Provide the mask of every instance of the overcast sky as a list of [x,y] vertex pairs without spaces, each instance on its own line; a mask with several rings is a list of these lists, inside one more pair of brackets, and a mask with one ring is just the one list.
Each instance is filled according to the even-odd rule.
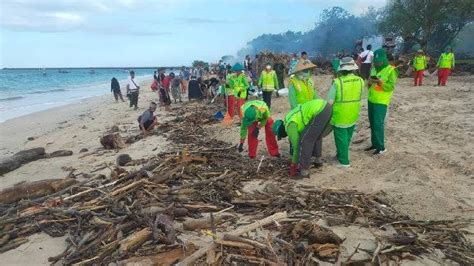
[[280,33],[288,30],[305,31],[313,27],[323,9],[333,6],[340,6],[356,14],[360,14],[369,6],[382,7],[386,0],[334,0],[330,1],[306,0],[265,0],[255,1],[233,0],[65,0],[0,0],[0,49],[0,67],[70,67],[93,66],[157,66],[190,64],[195,58],[213,62],[226,54],[234,54],[250,40],[264,33]]

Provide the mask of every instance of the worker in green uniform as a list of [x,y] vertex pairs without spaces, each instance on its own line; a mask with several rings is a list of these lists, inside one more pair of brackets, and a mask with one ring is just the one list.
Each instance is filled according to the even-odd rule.
[[374,150],[373,154],[376,155],[383,154],[386,150],[384,140],[384,125],[387,109],[389,105],[394,91],[398,76],[398,72],[397,68],[389,64],[389,63],[385,49],[379,49],[374,52],[374,57],[373,61],[374,65],[374,70],[369,80],[368,111],[369,120],[371,128],[371,146],[364,150],[369,151]]
[[243,72],[244,68],[240,63],[236,63],[232,68],[232,72],[234,73],[228,80],[229,85],[234,94],[235,104],[238,112],[240,116],[240,118],[242,118],[240,110],[243,104],[244,104],[247,97],[247,91],[250,85],[249,84],[247,75]]
[[248,136],[249,157],[252,159],[256,157],[258,144],[258,136],[261,128],[265,128],[265,139],[268,152],[272,157],[280,157],[276,136],[272,133],[272,126],[274,122],[271,116],[269,108],[264,101],[254,100],[245,103],[241,108],[241,111],[243,118],[240,130],[240,143],[237,150],[242,153],[245,139]]
[[272,67],[270,63],[268,63],[263,71],[262,71],[258,82],[258,86],[262,89],[262,94],[263,100],[267,105],[270,109],[271,107],[271,100],[273,92],[273,91],[278,90],[279,86],[277,74],[276,74],[275,70],[272,70]]
[[337,157],[340,167],[350,167],[349,153],[349,149],[353,133],[357,122],[359,118],[361,103],[362,88],[364,87],[364,80],[360,77],[355,75],[354,72],[359,69],[352,57],[345,57],[341,59],[338,71],[338,78],[334,79],[328,94],[328,102],[334,105],[331,120],[337,152]]
[[288,135],[292,149],[291,154],[290,177],[298,177],[298,169],[300,173],[300,177],[309,177],[309,170],[312,157],[316,157],[315,166],[321,166],[322,142],[323,137],[330,133],[331,127],[330,123],[332,107],[327,101],[320,99],[316,99],[297,106],[286,115],[284,121],[280,120],[275,121],[272,128],[273,132],[280,140]]
[[418,50],[413,60],[414,76],[414,86],[422,86],[424,74],[424,72],[427,68],[427,58],[424,54],[423,50],[419,49],[421,50]]
[[290,108],[293,109],[298,105],[317,98],[317,94],[314,86],[313,75],[313,70],[316,66],[308,60],[300,60],[296,65],[293,70],[292,75],[289,81],[289,96]]

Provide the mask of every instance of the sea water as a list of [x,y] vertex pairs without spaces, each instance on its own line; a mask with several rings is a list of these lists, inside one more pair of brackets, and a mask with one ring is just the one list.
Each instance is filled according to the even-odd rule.
[[[117,78],[120,84],[123,96],[125,96],[127,80],[129,76],[129,69],[84,69],[4,69],[0,70],[0,123],[13,118],[32,113],[67,104],[91,97],[103,95],[111,93],[111,89],[110,85],[112,77]],[[134,69],[137,83],[143,80],[151,80],[155,69]]]

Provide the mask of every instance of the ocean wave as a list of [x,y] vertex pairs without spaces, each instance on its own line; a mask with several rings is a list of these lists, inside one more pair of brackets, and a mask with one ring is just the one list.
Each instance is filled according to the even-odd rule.
[[42,94],[54,92],[59,92],[68,91],[65,89],[53,89],[44,91],[38,91],[30,92],[27,94]]
[[24,98],[23,96],[13,96],[15,97],[0,98],[0,101],[11,101],[18,100]]

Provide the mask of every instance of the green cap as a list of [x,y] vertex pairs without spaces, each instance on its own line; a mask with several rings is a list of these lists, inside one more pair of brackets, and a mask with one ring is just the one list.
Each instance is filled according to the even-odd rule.
[[280,140],[285,137],[287,136],[285,129],[284,124],[282,120],[275,120],[272,126],[272,130],[273,134],[277,136],[278,140]]
[[249,127],[252,123],[256,122],[256,118],[257,112],[255,107],[254,106],[250,106],[245,110],[243,119],[242,120],[242,126],[247,127]]
[[387,57],[387,53],[386,53],[385,49],[379,49],[374,52],[374,57],[373,61],[376,62],[381,62],[388,61]]
[[232,67],[232,71],[243,71],[244,69],[243,65],[239,63],[237,63]]

